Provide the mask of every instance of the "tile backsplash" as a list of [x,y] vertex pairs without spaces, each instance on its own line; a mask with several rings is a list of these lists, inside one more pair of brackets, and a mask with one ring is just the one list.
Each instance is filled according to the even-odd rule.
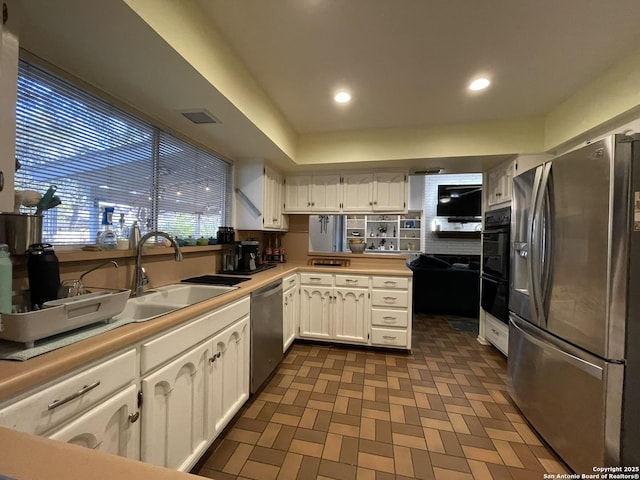
[[440,231],[478,231],[481,227],[481,222],[457,223],[450,223],[446,217],[438,217],[436,211],[438,196],[438,184],[482,184],[483,178],[481,173],[475,174],[465,174],[425,175],[425,183],[423,212],[424,218],[422,236],[422,251],[429,254],[448,254],[481,255],[481,242],[479,238],[468,239],[464,238],[444,238],[436,236],[432,231],[432,226],[436,220],[440,225]]

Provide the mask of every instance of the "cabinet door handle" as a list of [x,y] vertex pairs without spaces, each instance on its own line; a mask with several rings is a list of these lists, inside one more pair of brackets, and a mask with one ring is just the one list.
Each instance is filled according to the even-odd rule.
[[497,336],[501,335],[500,334],[499,331],[495,330],[497,329],[491,328],[491,331]]
[[349,283],[358,283],[358,280],[356,279],[346,279],[346,282]]
[[213,355],[213,356],[209,358],[209,363],[212,364],[219,358],[221,357],[222,353],[223,352],[217,352],[217,353]]
[[395,336],[384,335],[383,338],[383,339],[388,340],[395,340],[398,338]]
[[89,385],[84,385],[81,389],[65,398],[59,400],[55,400],[46,407],[50,411],[75,399],[94,389],[100,385],[100,381],[97,381]]
[[397,298],[397,297],[386,296],[382,298],[384,298],[385,302],[389,303],[393,303],[396,302]]
[[140,415],[139,411],[135,412],[128,415],[128,420],[130,423],[134,423],[139,419]]
[[390,281],[386,280],[388,281],[384,281],[384,285],[395,285],[398,283],[395,281]]
[[384,316],[383,319],[385,323],[395,323],[396,317],[390,316]]
[[309,280],[312,281],[319,281],[322,279],[319,277],[310,277]]
[[292,284],[296,282],[296,279],[291,279],[290,281],[289,279],[289,284]]

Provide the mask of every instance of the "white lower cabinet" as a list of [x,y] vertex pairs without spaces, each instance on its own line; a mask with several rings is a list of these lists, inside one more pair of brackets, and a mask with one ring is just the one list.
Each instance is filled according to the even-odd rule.
[[412,277],[395,277],[375,276],[372,281],[372,316],[371,345],[411,349],[412,288]]
[[220,433],[247,400],[249,396],[250,360],[250,336],[249,317],[247,316],[241,320],[214,337],[212,341],[213,347],[213,355],[209,362],[209,389],[207,415],[208,432],[210,437],[215,437]]
[[[293,342],[296,336],[296,328],[300,305],[299,298],[299,290],[297,286],[286,289],[283,293],[283,352],[285,352]],[[282,285],[286,285],[284,281]]]
[[363,276],[355,276],[301,273],[299,333],[300,337],[341,341],[351,343],[367,343],[369,330],[369,277]]
[[91,409],[99,406],[129,385],[133,385],[137,377],[136,368],[136,349],[131,349],[125,352],[118,354],[95,365],[79,369],[43,388],[28,392],[22,399],[12,402],[0,409],[0,425],[28,433],[47,436],[50,432],[61,428]]
[[[153,464],[183,471],[189,470],[233,417],[249,397],[249,377],[250,345],[248,300],[226,306],[212,314],[207,314],[173,333],[183,338],[201,330],[204,325],[220,325],[220,316],[233,315],[226,320],[236,320],[229,326],[142,379],[142,421],[141,460]],[[148,344],[166,345],[172,338],[170,333]],[[179,342],[180,338],[173,338],[174,342]]]
[[354,343],[367,343],[368,341],[370,311],[369,302],[369,293],[368,289],[357,289],[335,288],[333,299],[334,305],[332,313],[334,330],[333,337],[337,340]]
[[506,356],[508,355],[508,343],[509,329],[508,325],[495,318],[486,312],[484,312],[485,334],[485,339],[491,343]]
[[208,396],[208,363],[212,355],[210,340],[170,362],[158,371],[142,379],[143,402],[142,407],[142,434],[141,461],[179,470],[184,470],[196,460],[208,445],[208,440],[205,419]]
[[302,285],[300,289],[300,306],[299,335],[303,337],[321,339],[331,339],[330,323],[331,319],[332,295],[333,287],[321,286]]
[[347,275],[343,273],[335,275],[321,273],[301,272],[299,331],[299,337],[355,344],[367,344],[410,349],[411,323],[411,277],[406,277]]
[[140,445],[140,415],[137,404],[138,400],[138,389],[136,385],[131,385],[123,391],[97,406],[62,428],[48,435],[49,438],[133,459],[139,459]]

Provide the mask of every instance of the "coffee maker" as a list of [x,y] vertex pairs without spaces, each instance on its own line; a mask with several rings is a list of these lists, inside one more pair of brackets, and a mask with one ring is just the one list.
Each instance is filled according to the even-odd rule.
[[251,272],[257,270],[261,265],[260,243],[256,240],[247,240],[239,243],[238,248],[237,263],[237,267],[236,271],[243,272]]

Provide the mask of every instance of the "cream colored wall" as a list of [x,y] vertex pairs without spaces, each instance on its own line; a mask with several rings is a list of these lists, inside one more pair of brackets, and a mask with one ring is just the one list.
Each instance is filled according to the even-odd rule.
[[544,147],[544,139],[543,134],[544,118],[536,118],[505,122],[490,122],[460,125],[434,126],[421,128],[372,130],[353,132],[336,132],[312,135],[305,135],[300,137],[296,162],[302,165],[350,162],[389,161],[418,158],[456,157],[540,152]]
[[561,145],[571,141],[603,125],[613,122],[617,119],[634,113],[640,115],[640,51],[629,56],[596,80],[577,92],[547,115],[545,123],[545,151],[556,149]]
[[288,156],[294,159],[297,140],[296,133],[248,71],[222,39],[213,26],[207,23],[196,2],[165,0],[123,0],[127,5],[188,62],[214,87],[232,103]]

